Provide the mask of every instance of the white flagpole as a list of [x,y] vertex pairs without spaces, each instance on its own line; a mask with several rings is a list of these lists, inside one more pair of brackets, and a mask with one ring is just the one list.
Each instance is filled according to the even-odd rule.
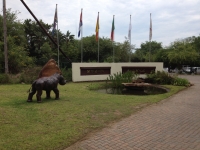
[[8,62],[8,54],[7,39],[7,27],[6,23],[7,25],[6,20],[6,0],[3,0],[3,27],[4,41],[4,54],[5,60],[4,58],[5,62],[5,73],[8,74],[9,73]]
[[132,30],[131,23],[131,16],[130,14],[130,19],[129,32],[129,44],[130,48],[129,61],[130,63],[131,51],[131,28]]
[[99,61],[99,11],[98,14],[98,23],[97,21],[98,27],[98,63]]
[[114,37],[115,33],[114,20],[114,16],[116,15],[113,15],[112,30],[113,28],[113,38],[112,42],[113,50],[113,63],[115,62],[114,55],[115,57],[114,44]]
[[59,43],[58,30],[58,16],[57,5],[56,3],[56,7],[57,19],[57,38],[58,52],[58,67],[60,66],[59,63],[60,65],[59,58]]
[[99,31],[98,33],[98,63],[99,61]]
[[151,46],[152,32],[152,26],[151,13],[150,14],[150,25],[149,38],[149,63],[151,60]]
[[[83,52],[82,47],[83,49],[82,39],[83,29],[83,25],[82,23],[81,30],[81,62],[83,62]],[[82,14],[83,9],[81,9],[81,20],[83,23],[83,12]]]

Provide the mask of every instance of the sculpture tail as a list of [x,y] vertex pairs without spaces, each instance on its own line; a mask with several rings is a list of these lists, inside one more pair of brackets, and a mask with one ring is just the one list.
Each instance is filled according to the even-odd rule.
[[32,89],[32,85],[29,90],[28,89],[27,93],[30,93]]

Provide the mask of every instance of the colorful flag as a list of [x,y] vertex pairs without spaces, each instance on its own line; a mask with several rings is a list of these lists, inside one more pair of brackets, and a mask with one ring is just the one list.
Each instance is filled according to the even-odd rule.
[[52,32],[52,36],[53,36],[55,32],[56,26],[58,23],[57,10],[57,5],[56,3],[55,15],[54,16],[54,20]]
[[80,20],[79,25],[79,29],[78,36],[79,38],[82,30],[83,23],[82,18],[82,10],[81,8]]
[[114,14],[113,17],[111,32],[111,39],[113,42],[114,38],[114,28],[115,30],[114,21]]
[[152,26],[151,13],[150,14],[150,26],[149,37],[149,41],[151,41],[152,37]]
[[131,21],[131,14],[130,16],[130,22],[129,26],[128,37],[129,41],[131,41],[131,28],[132,30]]
[[98,11],[98,15],[97,19],[95,33],[96,31],[96,41],[98,41],[99,35],[99,13]]

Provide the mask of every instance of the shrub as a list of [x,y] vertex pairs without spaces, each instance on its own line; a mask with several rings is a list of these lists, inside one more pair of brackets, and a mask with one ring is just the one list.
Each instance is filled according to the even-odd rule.
[[68,81],[72,81],[72,69],[71,68],[65,69],[67,68],[61,68],[61,71],[64,78]]
[[165,84],[169,85],[182,86],[189,86],[190,84],[190,82],[186,79],[180,78],[176,76],[173,76],[163,71],[162,72],[158,71],[155,73],[148,74],[146,79],[144,80],[147,82],[159,84]]
[[9,81],[9,75],[7,74],[0,74],[0,83],[2,84],[9,83],[10,79]]
[[167,73],[163,71],[158,71],[154,73],[147,74],[147,79],[146,77],[147,82],[158,84],[169,84],[173,83],[174,77]]
[[107,85],[106,83],[107,87],[105,88],[111,88],[113,93],[121,93],[121,92],[124,87],[122,84],[123,83],[127,83],[132,82],[133,78],[135,78],[135,80],[138,76],[137,74],[131,71],[127,71],[127,72],[123,74],[121,73],[122,72],[111,75],[110,74],[108,79],[107,77],[107,83],[106,81]]
[[21,72],[23,73],[20,74],[19,80],[20,84],[22,82],[30,84],[35,80],[37,79],[40,71],[41,71],[41,67],[35,67],[31,68],[27,68]]
[[181,78],[177,77],[175,77],[173,82],[172,85],[179,86],[189,86],[190,84],[190,82],[186,79]]

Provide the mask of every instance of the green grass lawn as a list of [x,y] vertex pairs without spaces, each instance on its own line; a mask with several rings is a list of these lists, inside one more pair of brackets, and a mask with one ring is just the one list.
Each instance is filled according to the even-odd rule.
[[66,85],[58,87],[60,91],[60,100],[54,100],[54,94],[52,91],[51,95],[52,99],[46,100],[44,91],[42,97],[43,103],[37,103],[35,94],[31,103],[26,102],[28,95],[27,91],[30,87],[30,85],[23,84],[7,85],[0,85],[0,150],[6,150],[17,149],[21,150],[26,149],[32,150],[45,149],[63,149],[67,147],[83,137],[89,132],[106,126],[107,124],[120,119],[120,118],[128,116],[145,106],[155,103],[172,95],[185,88],[180,86],[165,86],[171,89],[169,93],[148,96],[122,95],[115,95],[99,93],[88,88],[96,86],[102,83],[94,83],[87,82],[83,83],[67,83]]

